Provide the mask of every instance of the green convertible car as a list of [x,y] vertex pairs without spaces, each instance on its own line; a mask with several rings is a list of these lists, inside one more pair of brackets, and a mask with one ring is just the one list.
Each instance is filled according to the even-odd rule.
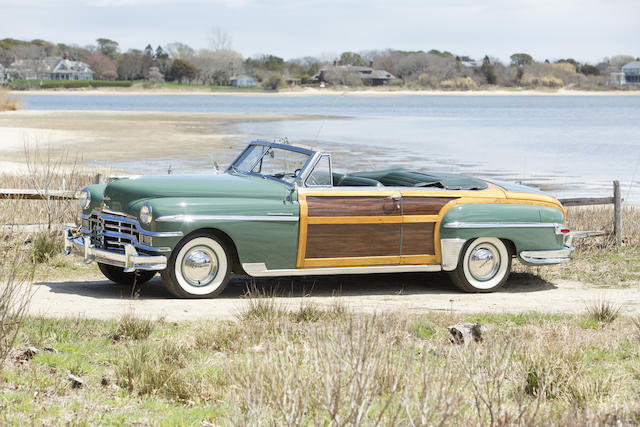
[[166,288],[177,297],[194,298],[212,297],[221,293],[233,273],[257,277],[304,275],[447,271],[456,287],[468,292],[489,292],[500,288],[508,278],[513,256],[529,266],[567,262],[572,258],[571,234],[565,225],[565,213],[558,200],[528,187],[445,173],[426,173],[403,169],[338,173],[332,171],[330,154],[310,148],[279,143],[256,141],[249,144],[224,173],[207,175],[138,176],[86,187],[80,192],[81,223],[77,229],[65,229],[65,251],[78,253],[87,263],[95,261],[108,279],[121,284],[145,283],[159,271]]

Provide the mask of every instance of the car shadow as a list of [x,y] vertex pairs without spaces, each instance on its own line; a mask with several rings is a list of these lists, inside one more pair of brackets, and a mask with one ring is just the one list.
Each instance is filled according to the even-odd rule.
[[[392,274],[317,276],[282,277],[272,278],[255,278],[248,276],[234,275],[225,289],[217,298],[222,299],[238,299],[249,295],[268,296],[276,296],[282,298],[350,296],[413,295],[437,294],[442,295],[459,295],[460,291],[455,288],[444,273],[396,273]],[[53,282],[35,282],[34,286],[46,286],[53,293],[71,294],[100,299],[169,299],[174,298],[164,287],[158,275],[149,282],[141,286],[134,287],[118,285],[106,280]],[[497,292],[504,293],[528,293],[557,289],[556,285],[530,273],[513,273],[507,283]]]

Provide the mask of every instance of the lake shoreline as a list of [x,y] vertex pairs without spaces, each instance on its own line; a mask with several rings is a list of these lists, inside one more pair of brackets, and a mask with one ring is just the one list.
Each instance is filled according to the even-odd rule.
[[562,89],[554,90],[533,90],[505,89],[461,91],[391,89],[387,88],[357,89],[302,88],[277,91],[264,91],[210,90],[202,88],[184,89],[98,88],[100,89],[60,89],[17,91],[11,91],[9,95],[18,97],[32,95],[97,96],[232,96],[249,97],[253,96],[268,97],[306,97],[339,96],[357,97],[432,96],[510,96],[640,96],[640,90],[630,91],[597,91]]

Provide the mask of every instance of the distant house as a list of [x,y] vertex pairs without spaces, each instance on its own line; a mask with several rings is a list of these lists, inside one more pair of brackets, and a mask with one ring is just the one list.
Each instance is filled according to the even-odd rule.
[[473,59],[468,56],[462,56],[460,59],[460,64],[468,68],[478,68],[482,66],[482,62]]
[[302,81],[302,79],[293,77],[285,74],[284,79],[288,86],[294,86],[301,85]]
[[635,84],[640,83],[640,61],[633,61],[624,65],[621,70],[624,76],[625,83],[630,83]]
[[72,61],[68,59],[62,59],[54,57],[50,57],[42,59],[19,59],[13,62],[8,69],[8,77],[14,80],[93,80],[94,73],[87,64],[79,61]]
[[235,76],[233,76],[230,80],[231,86],[236,87],[252,87],[256,85],[254,80],[251,76],[247,75],[239,75]]
[[12,80],[34,80],[49,79],[49,76],[54,64],[46,59],[16,59],[8,68],[8,77]]
[[621,72],[611,73],[611,80],[613,83],[622,85],[629,84],[640,84],[640,61],[633,61],[628,63],[621,67]]
[[377,70],[370,67],[345,65],[333,65],[333,66],[321,69],[313,78],[313,83],[320,83],[329,82],[328,77],[333,73],[337,74],[342,73],[346,73],[355,75],[361,79],[363,85],[372,86],[378,86],[387,84],[392,79],[396,77],[384,70]]
[[85,62],[77,61],[72,61],[68,59],[61,59],[56,64],[50,74],[49,80],[93,80],[94,73]]

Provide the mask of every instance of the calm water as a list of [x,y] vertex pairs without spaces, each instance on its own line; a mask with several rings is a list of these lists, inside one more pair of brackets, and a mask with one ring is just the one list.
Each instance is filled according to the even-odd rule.
[[[611,180],[617,179],[623,182],[623,198],[640,205],[640,97],[577,96],[573,97],[542,96],[528,97],[451,96],[365,97],[167,96],[106,96],[24,95],[27,109],[48,110],[108,110],[190,112],[212,112],[321,115],[345,117],[341,119],[299,120],[242,123],[236,131],[250,136],[271,139],[286,136],[292,142],[302,141],[334,152],[334,165],[342,171],[372,167],[403,166],[428,170],[452,171],[517,181],[537,185],[557,196],[605,196],[611,193]],[[209,161],[194,159],[188,163],[190,168],[209,168]],[[154,162],[157,172],[167,170],[164,162]]]

